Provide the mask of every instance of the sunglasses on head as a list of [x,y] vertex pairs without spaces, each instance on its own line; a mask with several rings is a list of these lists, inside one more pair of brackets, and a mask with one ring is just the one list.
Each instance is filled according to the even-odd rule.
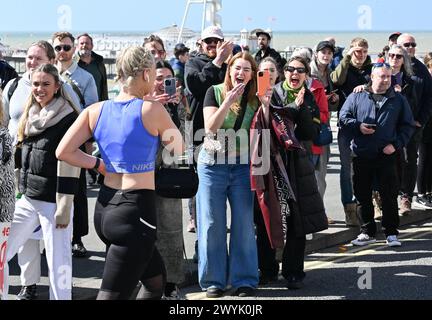
[[411,48],[416,48],[417,44],[414,42],[407,42],[409,43],[405,43],[402,45],[406,48],[413,47]]
[[287,71],[293,73],[295,71],[296,71],[301,74],[306,73],[306,68],[304,67],[296,67],[288,66],[284,68],[284,71]]
[[403,56],[404,55],[400,54],[389,53],[389,57],[393,59],[397,59],[398,60],[403,58]]
[[56,45],[54,49],[58,52],[60,52],[62,50],[66,52],[69,52],[72,48],[72,46],[70,45]]
[[373,68],[380,68],[385,67],[383,68],[389,69],[392,67],[387,63],[379,62],[381,63],[375,63],[373,64]]
[[217,43],[223,40],[220,39],[218,38],[207,38],[203,40],[206,44]]

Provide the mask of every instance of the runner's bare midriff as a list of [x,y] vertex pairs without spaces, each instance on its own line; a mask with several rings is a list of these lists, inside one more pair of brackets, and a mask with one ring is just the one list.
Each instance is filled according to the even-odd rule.
[[114,189],[121,190],[127,190],[134,189],[132,190],[142,189],[155,190],[154,175],[154,170],[149,172],[129,174],[107,173],[104,180],[104,184],[109,187]]

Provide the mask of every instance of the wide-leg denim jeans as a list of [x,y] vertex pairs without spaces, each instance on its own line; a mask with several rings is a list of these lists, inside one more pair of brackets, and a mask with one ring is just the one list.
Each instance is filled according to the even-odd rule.
[[[199,283],[202,289],[213,287],[224,289],[230,284],[233,288],[246,287],[258,287],[258,264],[253,215],[253,195],[250,185],[250,169],[249,164],[218,164],[202,149],[198,158],[199,187],[197,195],[197,219],[198,253],[199,258],[198,267]],[[227,246],[227,199],[231,208],[231,218],[229,252]]]

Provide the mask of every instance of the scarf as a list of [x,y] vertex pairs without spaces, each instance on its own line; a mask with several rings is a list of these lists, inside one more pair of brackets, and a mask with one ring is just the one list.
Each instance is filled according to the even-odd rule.
[[282,86],[284,90],[287,94],[287,97],[285,103],[288,104],[294,102],[297,96],[297,95],[302,88],[301,86],[299,89],[294,89],[290,87],[286,81],[284,81],[282,85]]
[[47,106],[43,108],[37,103],[33,104],[30,108],[26,125],[25,130],[25,136],[35,136],[40,134],[48,128],[52,127],[58,123],[66,116],[75,111],[64,98],[60,97],[58,98],[54,98]]
[[[287,225],[286,218],[290,214],[289,209],[289,202],[297,200],[291,185],[289,176],[278,147],[283,147],[286,151],[302,150],[303,148],[294,135],[294,124],[285,110],[270,108],[269,125],[266,124],[262,108],[259,109],[254,118],[251,127],[256,137],[251,135],[251,187],[256,193],[270,243],[272,248],[283,248]],[[270,141],[270,150],[266,150],[263,132],[266,128],[271,130]],[[260,158],[266,156],[270,157],[269,170],[263,170]],[[288,144],[288,139],[292,142]]]

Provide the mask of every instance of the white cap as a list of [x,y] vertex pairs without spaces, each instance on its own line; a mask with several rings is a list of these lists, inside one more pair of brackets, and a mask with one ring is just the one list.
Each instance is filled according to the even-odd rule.
[[224,38],[222,30],[219,27],[215,26],[210,26],[208,27],[202,31],[201,38],[203,40],[209,38],[217,38],[223,40]]

